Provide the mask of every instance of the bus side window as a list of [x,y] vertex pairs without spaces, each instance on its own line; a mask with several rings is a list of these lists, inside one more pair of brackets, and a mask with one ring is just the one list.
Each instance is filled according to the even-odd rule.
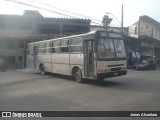
[[70,40],[70,52],[82,52],[82,38],[78,37],[80,38],[74,38]]
[[39,45],[38,43],[38,49],[37,47],[38,51],[37,49],[37,54],[40,54]]
[[46,53],[47,52],[46,43],[44,43],[44,47],[42,48],[44,48],[44,52],[42,53]]
[[52,42],[47,42],[46,45],[46,53],[51,53]]
[[64,40],[60,40],[60,52],[69,52],[68,41],[68,39],[62,39]]
[[50,42],[49,52],[52,53],[52,48],[53,44],[52,46],[53,42]]
[[43,43],[41,43],[37,46],[39,46],[38,49],[38,53],[41,54],[45,53],[45,44]]
[[49,52],[52,53],[53,42],[50,42],[50,45]]
[[57,41],[53,41],[52,44],[52,53],[59,53],[59,40],[55,40]]

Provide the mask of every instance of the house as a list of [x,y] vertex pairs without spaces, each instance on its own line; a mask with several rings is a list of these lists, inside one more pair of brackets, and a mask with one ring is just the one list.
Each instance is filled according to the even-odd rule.
[[41,15],[38,11],[26,10],[23,15],[0,15],[0,57],[1,57],[5,58],[9,67],[16,67],[16,68],[20,67],[25,66],[26,62],[26,53],[27,43],[32,42],[59,37],[65,36],[72,35],[89,32],[90,30],[90,23],[91,21],[87,19],[83,19],[63,18],[46,18]]
[[133,47],[133,43],[132,46],[129,48],[133,49],[132,51],[134,51],[136,49],[138,49],[140,51],[141,59],[150,58],[156,59],[160,59],[160,27],[160,23],[157,21],[148,16],[144,15],[145,16],[140,16],[138,21],[129,27],[129,31],[128,36],[130,42],[135,43],[134,49]]

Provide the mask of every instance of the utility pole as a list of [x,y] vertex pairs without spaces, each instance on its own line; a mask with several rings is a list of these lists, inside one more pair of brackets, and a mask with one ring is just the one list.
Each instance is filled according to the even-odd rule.
[[121,16],[122,14],[121,19],[121,23],[114,14],[107,12],[106,13],[106,14],[110,14],[111,15],[117,20],[121,27],[120,27],[122,35],[123,33],[123,3],[122,5],[122,11]]
[[122,12],[121,21],[121,25],[122,35],[123,33],[123,3],[122,6]]

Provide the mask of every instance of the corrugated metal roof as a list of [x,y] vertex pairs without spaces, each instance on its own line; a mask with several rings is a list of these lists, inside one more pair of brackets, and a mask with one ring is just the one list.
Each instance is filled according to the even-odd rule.
[[91,21],[92,20],[87,19],[77,18],[57,18],[43,17],[45,18],[41,17],[32,17],[20,15],[8,15],[0,14],[0,18],[11,19],[11,18],[15,20],[18,19],[16,20],[21,19],[26,19],[35,20],[35,22],[42,24],[51,23],[51,24],[55,23],[55,24],[59,23],[57,24],[61,23],[70,24],[76,24],[74,23],[79,24],[90,25]]

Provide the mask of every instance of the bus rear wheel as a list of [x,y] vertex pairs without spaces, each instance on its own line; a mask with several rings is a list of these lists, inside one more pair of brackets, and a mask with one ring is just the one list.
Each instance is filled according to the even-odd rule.
[[40,65],[40,69],[41,75],[46,75],[46,73],[44,65],[42,65],[44,64]]
[[81,71],[78,67],[78,69],[76,69],[75,74],[75,78],[76,82],[83,83],[83,80]]

